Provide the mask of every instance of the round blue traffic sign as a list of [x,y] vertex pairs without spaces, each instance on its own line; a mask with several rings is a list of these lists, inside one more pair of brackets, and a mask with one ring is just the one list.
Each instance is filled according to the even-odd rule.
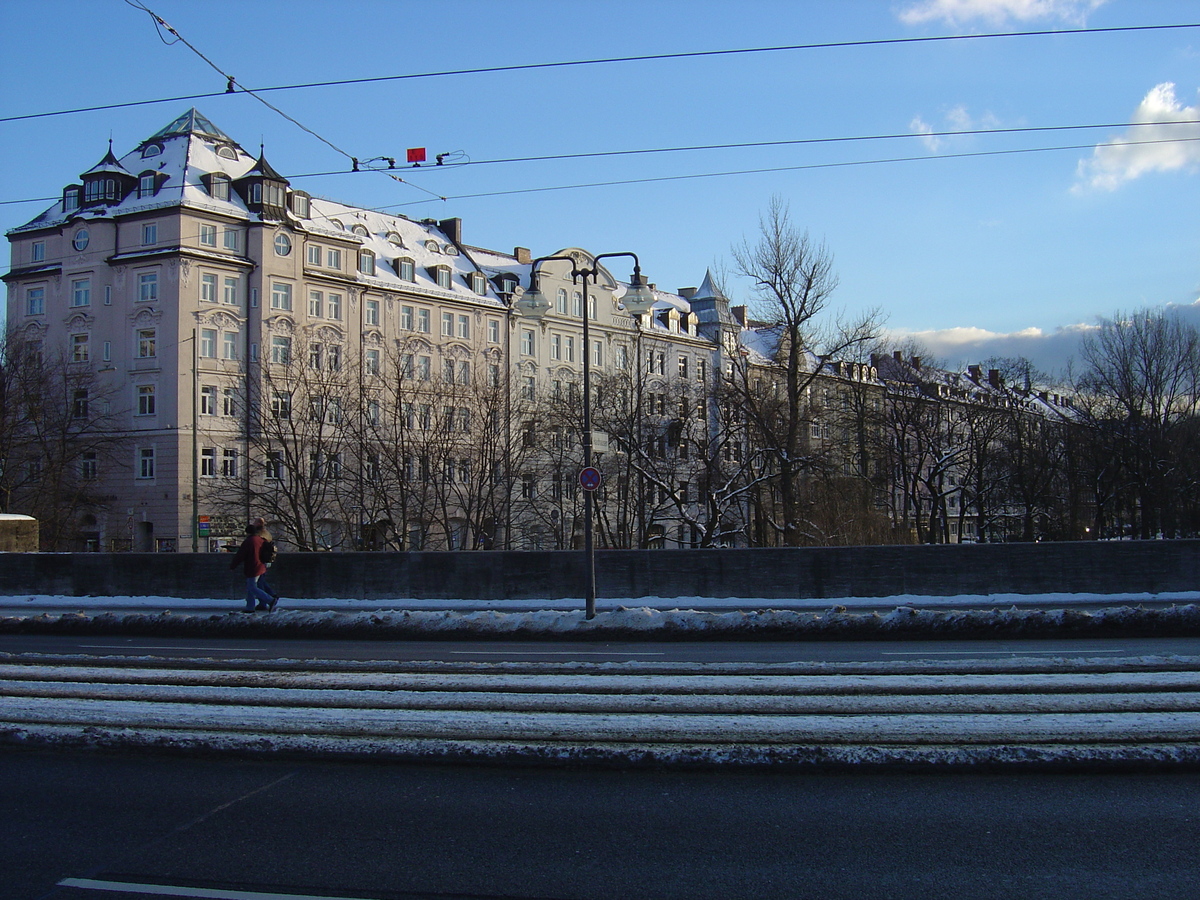
[[594,467],[585,467],[580,471],[579,482],[582,488],[586,491],[594,491],[598,489],[602,480],[602,476],[599,470]]

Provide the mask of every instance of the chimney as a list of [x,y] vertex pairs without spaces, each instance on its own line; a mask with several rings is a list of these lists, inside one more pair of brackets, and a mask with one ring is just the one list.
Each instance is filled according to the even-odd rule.
[[878,368],[882,358],[878,355],[873,352],[870,356],[870,364],[872,368]]
[[982,376],[982,368],[978,365],[972,365],[968,367],[968,373],[971,380],[978,384],[981,380]]
[[531,253],[529,249],[524,247],[514,247],[513,255],[519,264],[530,264],[532,261]]
[[457,217],[439,221],[438,226],[449,238],[453,243],[457,244],[461,243],[462,237],[462,219]]
[[903,362],[903,356],[902,351],[897,350],[893,352],[893,359],[897,362]]
[[1003,380],[998,369],[989,369],[988,374],[988,381],[991,386],[996,389],[1001,389],[1003,386]]
[[744,304],[740,306],[731,306],[730,311],[735,320],[744,328],[746,324],[747,308]]
[[911,362],[914,369],[920,370],[921,368],[922,358],[919,356],[914,356],[911,358]]
[[678,294],[685,299],[690,301],[694,297],[698,290],[696,287],[683,287],[678,289]]

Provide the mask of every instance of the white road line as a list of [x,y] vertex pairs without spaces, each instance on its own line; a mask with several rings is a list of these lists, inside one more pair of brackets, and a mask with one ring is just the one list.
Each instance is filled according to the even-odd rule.
[[496,651],[472,650],[470,651],[449,651],[449,655],[486,655],[499,656],[522,655],[555,656],[567,656],[571,657],[582,656],[665,656],[666,652],[636,651],[542,651],[538,650],[516,651]]
[[206,646],[176,646],[144,645],[131,643],[120,645],[79,645],[81,649],[156,650],[212,651],[235,652],[264,652],[269,648],[261,647],[231,647],[227,648]]
[[166,896],[173,897],[204,898],[208,900],[349,900],[345,897],[336,897],[328,895],[318,895],[200,888],[166,885],[131,883],[79,878],[66,878],[59,882],[58,886],[89,890]]
[[978,651],[881,651],[881,655],[888,656],[1004,656],[1056,656],[1075,655],[1096,656],[1108,654],[1122,654],[1126,652],[1117,648],[1108,650],[1030,650],[1026,651],[1008,650]]

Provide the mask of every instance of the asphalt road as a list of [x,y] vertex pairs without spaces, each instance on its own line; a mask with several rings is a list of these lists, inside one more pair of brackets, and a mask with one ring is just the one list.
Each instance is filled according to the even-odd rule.
[[12,900],[98,900],[136,895],[98,889],[116,884],[163,886],[148,896],[389,898],[508,898],[512,900],[838,898],[1055,898],[1172,898],[1196,896],[1200,873],[1195,847],[1200,837],[1200,774],[810,774],[429,767],[245,761],[38,752],[0,749],[1,893]]
[[1147,638],[1094,640],[914,641],[698,641],[643,642],[625,643],[484,640],[382,641],[131,637],[116,635],[0,635],[0,653],[82,654],[97,657],[139,655],[176,659],[201,656],[219,659],[301,659],[488,662],[620,662],[854,662],[1010,659],[1024,657],[1100,658],[1107,659],[1164,655],[1200,656],[1200,638]]

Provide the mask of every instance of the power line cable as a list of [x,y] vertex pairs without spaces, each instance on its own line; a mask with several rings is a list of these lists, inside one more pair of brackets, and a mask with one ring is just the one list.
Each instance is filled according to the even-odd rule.
[[1200,28],[1200,23],[1173,24],[987,33],[962,35],[947,35],[818,43],[627,56],[446,70],[282,85],[249,89],[235,82],[225,90],[119,103],[0,117],[0,123],[89,112],[102,111],[162,103],[212,98],[241,91],[254,94],[325,87],[347,86],[403,80],[522,71],[595,65],[796,51],[1004,38],[1140,32]]

